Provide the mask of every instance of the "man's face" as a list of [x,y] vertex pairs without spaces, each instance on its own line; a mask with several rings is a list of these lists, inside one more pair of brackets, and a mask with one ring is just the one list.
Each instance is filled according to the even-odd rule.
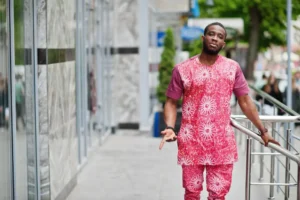
[[225,39],[226,35],[225,34],[225,30],[221,27],[217,25],[213,25],[208,28],[206,35],[202,36],[203,42],[203,50],[206,54],[213,55],[217,55],[220,51],[225,45]]

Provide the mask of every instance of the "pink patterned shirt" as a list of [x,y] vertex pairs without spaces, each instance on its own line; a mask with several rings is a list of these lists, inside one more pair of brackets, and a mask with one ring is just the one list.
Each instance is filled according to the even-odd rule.
[[233,92],[237,97],[248,94],[249,90],[248,85],[238,63],[219,55],[216,61],[212,66],[206,66],[200,63],[197,55],[175,66],[172,74],[172,78],[167,90],[166,95],[173,99],[180,99],[183,95],[182,114],[181,127],[179,131],[177,143],[178,143],[178,164],[183,165],[210,165],[231,164],[237,160],[237,148],[233,130],[230,124],[230,99]]

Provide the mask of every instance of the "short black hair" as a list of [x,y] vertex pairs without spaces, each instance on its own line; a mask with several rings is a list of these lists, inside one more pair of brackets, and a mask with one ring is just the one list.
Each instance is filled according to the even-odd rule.
[[214,22],[209,24],[205,27],[204,31],[204,35],[206,35],[209,27],[215,25],[219,26],[223,28],[225,32],[225,40],[227,36],[227,34],[226,30],[224,26],[224,25],[219,22]]

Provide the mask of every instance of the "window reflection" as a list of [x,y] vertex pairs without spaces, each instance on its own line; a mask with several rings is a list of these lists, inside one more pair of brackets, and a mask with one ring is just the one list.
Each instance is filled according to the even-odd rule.
[[8,97],[9,99],[8,90],[8,84],[7,77],[4,77],[1,73],[0,75],[0,127],[8,129],[9,119],[9,102]]
[[7,6],[8,0],[0,0],[0,161],[1,159],[0,166],[0,199],[11,199],[11,179],[12,181],[11,175],[12,171],[11,170],[12,166],[11,165],[11,143],[12,139],[11,135],[9,131],[9,104],[8,81],[8,77],[9,61],[8,63],[9,55],[9,49],[10,51],[8,37],[9,24],[7,22],[8,20],[7,15],[8,17]]
[[25,108],[25,96],[24,98],[25,90],[25,85],[23,79],[23,75],[19,74],[16,74],[15,79],[15,91],[16,109],[16,127],[17,131],[22,130],[24,130],[25,122],[24,114]]

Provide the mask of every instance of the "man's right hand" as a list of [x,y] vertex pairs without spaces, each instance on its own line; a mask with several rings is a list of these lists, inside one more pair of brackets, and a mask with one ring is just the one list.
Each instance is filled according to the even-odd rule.
[[281,146],[279,142],[274,139],[268,132],[264,132],[266,133],[261,134],[261,137],[264,142],[264,145],[267,146],[268,146],[269,143],[271,143],[275,144],[279,146]]
[[176,141],[177,137],[175,133],[172,129],[165,129],[165,130],[160,133],[164,136],[163,137],[162,140],[159,146],[160,151],[162,149],[165,142],[169,142]]

